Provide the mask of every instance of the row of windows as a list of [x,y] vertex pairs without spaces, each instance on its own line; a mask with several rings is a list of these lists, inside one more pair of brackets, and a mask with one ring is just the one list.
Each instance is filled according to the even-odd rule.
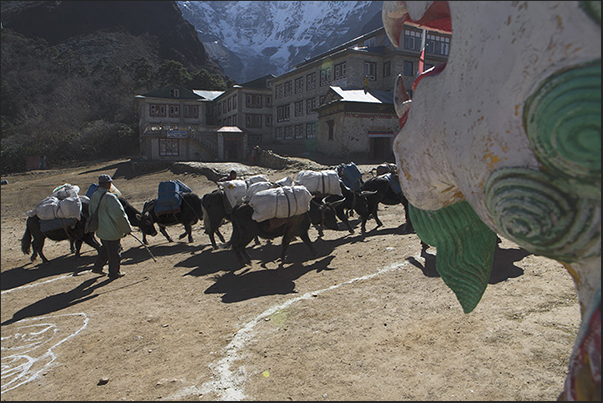
[[[275,85],[275,99],[280,99],[294,94],[302,93],[304,89],[304,79],[306,91],[312,90],[316,88],[316,73],[310,73],[305,76],[299,77],[281,84]],[[330,67],[323,68],[320,72],[320,80],[319,82],[321,87],[331,85],[332,79],[336,81],[347,78],[346,62],[342,62]],[[366,77],[371,81],[377,80],[377,62],[365,62],[365,67],[364,72]],[[391,64],[389,61],[383,63],[382,76],[387,77],[391,75]]]
[[[403,71],[405,76],[413,76],[415,72],[415,62],[409,61],[404,61],[404,69]],[[434,65],[426,63],[425,62],[424,70],[428,70],[430,68],[434,66]],[[417,67],[417,75],[418,73],[418,65]]]
[[[298,101],[293,104],[294,108],[294,117],[300,117],[305,115],[309,115],[314,112],[318,105],[322,104],[324,100],[324,96],[321,96],[317,98],[316,97],[305,100]],[[291,103],[286,105],[280,106],[277,107],[277,122],[289,121],[290,117]]]
[[[245,122],[246,128],[262,128],[263,126],[268,127],[272,127],[272,115],[254,114],[245,114]],[[238,123],[237,115],[233,115],[223,119],[219,120],[219,126],[237,126],[239,122]]]
[[[267,107],[272,107],[272,95],[250,94],[245,94],[245,103],[247,108],[258,109],[263,108],[263,105]],[[237,98],[235,94],[233,96],[224,101],[218,103],[218,112],[223,114],[237,109]]]
[[275,140],[291,140],[295,139],[297,140],[315,138],[317,129],[316,123],[308,123],[306,124],[300,124],[292,126],[278,127],[275,130]]
[[[430,34],[426,34],[425,51],[427,53],[446,56],[449,54],[450,38],[438,35]],[[410,50],[421,51],[422,33],[419,31],[405,29],[404,34],[404,48]]]
[[[169,117],[176,117],[176,118],[181,116],[181,110],[180,105],[151,104],[149,106],[149,117],[166,117],[166,111],[169,112]],[[183,105],[182,108],[182,117],[187,118],[199,118],[199,105]]]

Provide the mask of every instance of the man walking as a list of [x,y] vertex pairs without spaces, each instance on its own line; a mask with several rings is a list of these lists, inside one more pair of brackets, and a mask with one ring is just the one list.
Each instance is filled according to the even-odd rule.
[[98,228],[95,235],[101,240],[101,247],[91,272],[104,275],[103,266],[108,262],[109,279],[113,280],[126,275],[120,271],[121,249],[122,251],[120,240],[126,235],[133,231],[123,207],[116,194],[110,192],[112,182],[112,178],[108,175],[104,174],[99,176],[98,181],[99,187],[91,197],[89,207],[91,215],[98,209]]

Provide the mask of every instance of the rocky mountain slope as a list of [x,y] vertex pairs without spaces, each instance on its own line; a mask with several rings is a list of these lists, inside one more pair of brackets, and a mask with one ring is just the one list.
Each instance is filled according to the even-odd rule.
[[225,72],[237,82],[242,83],[271,73],[277,75],[283,74],[303,61],[381,26],[381,1],[177,1],[184,17],[195,27],[210,56],[219,62]]

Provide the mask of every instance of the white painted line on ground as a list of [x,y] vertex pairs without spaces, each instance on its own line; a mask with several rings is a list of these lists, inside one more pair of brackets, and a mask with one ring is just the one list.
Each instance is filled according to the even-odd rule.
[[[52,279],[41,282],[29,284],[22,286],[2,291],[1,294],[3,294],[11,292],[17,290],[33,287],[45,284],[73,276],[73,274],[67,274],[69,275],[65,275]],[[91,270],[87,270],[85,271],[79,272],[78,275],[81,274],[88,272],[91,272]]]
[[[254,327],[271,315],[301,300],[311,299],[317,295],[356,282],[369,279],[405,266],[409,264],[407,260],[402,263],[393,264],[371,274],[351,279],[345,282],[324,289],[308,292],[301,296],[288,300],[281,304],[267,309],[236,332],[232,340],[224,349],[225,357],[209,366],[216,379],[205,383],[200,387],[195,386],[187,387],[168,397],[164,400],[177,400],[193,394],[205,394],[213,392],[218,396],[216,400],[228,401],[241,400],[245,399],[244,388],[246,377],[242,370],[238,374],[231,370],[231,363],[243,358],[240,353],[249,341],[255,336]],[[414,259],[419,260],[421,255],[416,255]]]

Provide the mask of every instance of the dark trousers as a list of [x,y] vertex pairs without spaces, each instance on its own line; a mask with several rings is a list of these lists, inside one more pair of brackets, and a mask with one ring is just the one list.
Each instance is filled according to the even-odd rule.
[[108,266],[109,276],[112,277],[116,276],[120,273],[121,247],[120,240],[101,240],[101,247],[98,254],[93,267],[93,270],[101,271],[104,265],[108,262]]

